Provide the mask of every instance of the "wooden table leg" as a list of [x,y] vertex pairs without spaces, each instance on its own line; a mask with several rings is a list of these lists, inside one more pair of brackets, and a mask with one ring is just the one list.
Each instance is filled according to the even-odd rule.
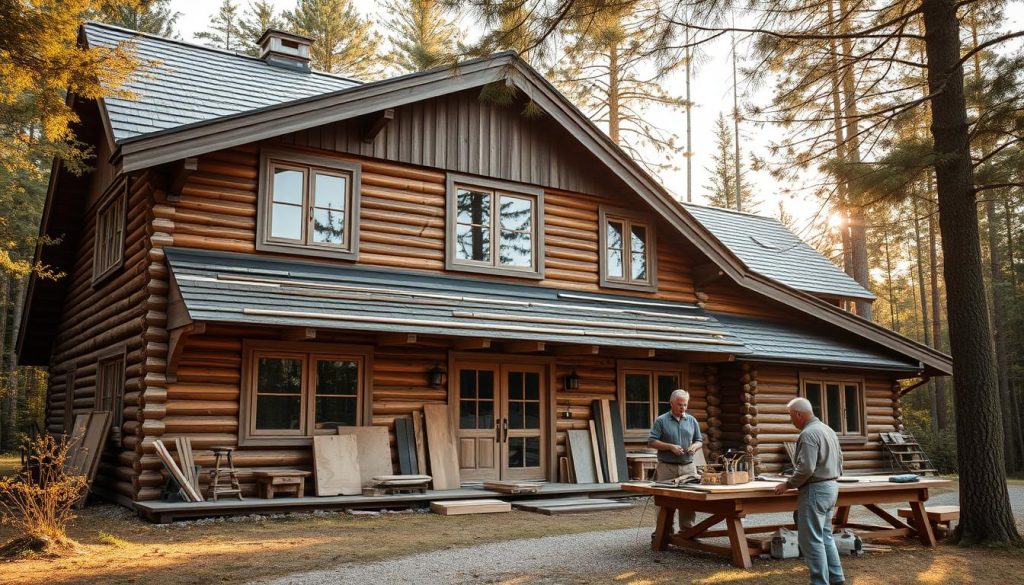
[[909,503],[914,516],[914,520],[920,540],[926,546],[933,548],[936,546],[936,540],[930,523],[926,515],[924,502],[918,501],[913,501]]
[[668,549],[668,544],[674,515],[676,511],[673,507],[658,507],[658,516],[655,534],[651,546],[652,550],[663,551]]
[[841,529],[849,522],[850,508],[849,506],[842,506],[837,508],[836,514],[833,519],[833,529]]
[[744,527],[742,525],[741,518],[737,517],[727,517],[726,521],[732,553],[732,557],[733,565],[745,569],[749,569],[752,565],[749,548],[746,538]]

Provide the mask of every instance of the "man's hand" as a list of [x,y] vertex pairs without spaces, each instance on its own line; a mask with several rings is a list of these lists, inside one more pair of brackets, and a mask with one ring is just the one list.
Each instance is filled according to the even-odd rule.
[[789,488],[786,482],[778,483],[774,488],[774,493],[777,495],[781,495],[790,489]]
[[671,450],[674,455],[680,456],[689,451],[678,445],[673,445],[672,449]]

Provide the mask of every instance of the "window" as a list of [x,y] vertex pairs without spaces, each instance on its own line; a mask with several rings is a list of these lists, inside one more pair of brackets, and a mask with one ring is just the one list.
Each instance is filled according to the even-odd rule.
[[656,291],[655,238],[652,221],[629,211],[602,207],[600,211],[600,239],[602,252],[600,261],[601,287]]
[[96,374],[96,396],[94,404],[94,411],[109,411],[111,415],[111,438],[115,444],[120,445],[122,437],[121,430],[123,422],[123,401],[125,377],[125,348],[119,348],[108,353],[98,360]]
[[671,369],[651,369],[650,363],[638,367],[627,367],[620,370],[619,389],[619,401],[621,405],[624,434],[636,438],[641,436],[646,437],[652,426],[655,418],[670,409],[669,402],[673,390],[686,387],[682,371]]
[[358,165],[324,156],[265,149],[261,156],[260,196],[257,249],[262,250],[350,259],[355,259],[357,254],[360,169]]
[[841,436],[866,437],[863,421],[864,417],[863,381],[854,379],[824,378],[817,376],[802,378],[802,395],[811,402],[815,415]]
[[103,202],[97,207],[95,220],[96,224],[93,257],[93,280],[94,284],[108,276],[120,268],[123,262],[127,182],[117,183],[112,193],[104,198]]
[[543,278],[543,194],[541,190],[512,184],[449,174],[447,187],[448,227],[446,253],[446,265],[447,269],[502,274],[512,273],[532,278]]
[[243,434],[246,444],[276,444],[289,443],[308,444],[312,436],[318,434],[335,434],[338,427],[362,425],[368,419],[366,395],[368,350],[350,346],[337,346],[325,344],[246,342],[243,386],[245,394],[243,420]]

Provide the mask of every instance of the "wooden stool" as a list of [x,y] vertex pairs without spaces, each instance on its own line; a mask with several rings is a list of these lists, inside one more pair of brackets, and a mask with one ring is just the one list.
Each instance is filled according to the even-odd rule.
[[653,478],[657,463],[656,455],[644,454],[633,454],[627,453],[627,462],[631,479],[638,480],[646,480]]
[[[234,447],[223,446],[219,447],[212,447],[211,449],[215,456],[215,464],[214,469],[210,471],[211,477],[211,483],[210,494],[214,502],[217,501],[219,495],[236,495],[241,500],[242,496],[236,470],[233,465],[232,455]],[[223,475],[227,475],[230,482],[230,487],[219,485]],[[226,455],[227,467],[222,470],[222,456]]]
[[[958,521],[960,517],[960,507],[955,505],[950,505],[946,506],[937,506],[925,507],[925,513],[928,520],[936,534],[940,533],[945,534],[949,532],[951,528],[951,521],[956,520]],[[896,511],[899,516],[908,519],[908,524],[916,528],[912,510],[909,508],[901,508]]]
[[265,499],[273,499],[276,492],[293,493],[295,497],[304,497],[304,490],[305,478],[310,476],[312,472],[292,469],[268,469],[264,470],[254,470],[252,474],[257,483],[258,496]]

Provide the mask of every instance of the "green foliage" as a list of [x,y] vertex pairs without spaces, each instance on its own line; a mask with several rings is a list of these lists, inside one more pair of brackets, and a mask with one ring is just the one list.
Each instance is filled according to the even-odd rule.
[[238,5],[231,0],[223,0],[217,12],[210,20],[210,26],[204,31],[199,32],[194,35],[197,39],[205,41],[208,46],[229,50],[241,50],[245,49],[240,26],[240,19],[238,13]]
[[97,532],[97,541],[101,544],[117,548],[125,548],[129,543],[125,540],[117,536],[101,530]]
[[[709,182],[705,187],[705,193],[711,206],[736,209],[736,185],[737,181],[733,135],[733,129],[729,127],[723,114],[720,114],[715,125],[715,140],[714,153],[712,157],[712,166],[707,169],[710,173]],[[758,205],[751,190],[749,181],[744,180],[744,173],[741,164],[740,189],[741,209],[746,212],[756,212]]]
[[455,61],[457,48],[456,44],[460,33],[447,7],[438,0],[391,0],[387,5],[385,11],[390,15],[383,25],[391,32],[389,39],[393,48],[391,53],[388,57],[392,64],[404,72],[412,72],[425,70]]
[[265,0],[257,0],[250,3],[243,17],[238,24],[240,39],[246,53],[258,57],[260,50],[258,41],[268,28],[279,29],[284,29],[284,22],[280,16],[275,14],[273,4]]
[[137,3],[111,5],[104,8],[98,16],[97,20],[126,28],[169,38],[179,38],[174,29],[181,12],[171,12],[169,5],[171,0],[137,0]]
[[384,61],[379,51],[380,36],[373,28],[372,22],[358,14],[352,0],[298,0],[296,7],[282,15],[291,30],[312,39],[311,56],[312,66],[319,70],[362,78],[370,78],[380,73]]
[[914,435],[924,452],[938,471],[942,474],[958,474],[958,457],[956,445],[957,438],[955,430],[951,428],[942,430],[934,429],[928,410],[916,409],[904,407],[903,412],[907,429]]

